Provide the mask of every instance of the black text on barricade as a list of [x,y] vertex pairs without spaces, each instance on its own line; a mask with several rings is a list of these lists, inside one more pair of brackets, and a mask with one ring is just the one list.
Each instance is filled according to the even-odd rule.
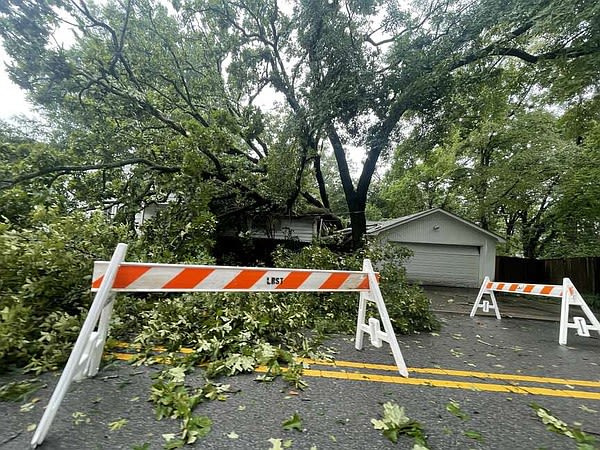
[[283,281],[283,277],[267,277],[266,282],[267,285],[278,285]]

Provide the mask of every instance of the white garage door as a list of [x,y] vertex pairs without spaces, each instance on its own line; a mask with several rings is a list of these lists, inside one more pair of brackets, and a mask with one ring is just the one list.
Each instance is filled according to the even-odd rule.
[[479,277],[480,255],[479,247],[475,246],[400,243],[414,252],[414,256],[409,259],[406,265],[408,280],[417,281],[425,285],[458,286],[465,287],[479,287]]

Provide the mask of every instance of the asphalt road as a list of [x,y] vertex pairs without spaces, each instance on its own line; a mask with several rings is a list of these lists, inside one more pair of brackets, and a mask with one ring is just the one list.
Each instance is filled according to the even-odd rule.
[[[472,319],[463,314],[440,313],[444,328],[438,333],[398,337],[407,365],[412,369],[408,384],[392,370],[367,368],[359,363],[393,365],[393,359],[386,344],[380,349],[370,347],[366,339],[364,351],[355,351],[351,336],[338,336],[326,344],[336,351],[336,360],[351,362],[346,366],[311,365],[307,389],[297,393],[283,382],[257,383],[255,373],[220,380],[231,385],[232,392],[226,401],[202,403],[195,412],[211,417],[213,424],[210,434],[196,443],[193,448],[224,449],[270,449],[269,439],[291,440],[291,449],[411,449],[414,441],[405,435],[394,445],[371,425],[371,418],[380,418],[383,403],[391,400],[404,407],[408,416],[419,421],[426,431],[430,449],[576,449],[573,439],[548,431],[529,404],[536,402],[570,425],[576,424],[600,442],[600,340],[597,333],[591,338],[581,338],[570,331],[568,347],[558,346],[558,323],[544,321],[477,317]],[[125,363],[116,363],[101,371],[96,378],[75,383],[66,397],[41,449],[132,449],[147,442],[152,450],[164,447],[163,433],[177,433],[178,421],[167,419],[157,421],[148,398],[154,367],[132,367]],[[34,395],[40,400],[29,410],[21,404],[0,402],[0,450],[27,449],[33,433],[26,428],[37,423],[58,379],[56,375],[46,374],[40,378],[48,385]],[[281,423],[296,411],[302,419],[303,432],[283,430]],[[461,419],[450,413],[446,408],[453,400],[468,417]],[[121,419],[128,420],[120,429],[111,431],[108,424]],[[200,377],[188,376],[189,383],[199,382]],[[13,379],[2,377],[1,384]]]

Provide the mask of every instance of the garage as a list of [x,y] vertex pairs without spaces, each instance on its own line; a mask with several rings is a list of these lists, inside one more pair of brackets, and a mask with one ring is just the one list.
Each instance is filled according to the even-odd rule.
[[413,252],[413,256],[405,263],[408,280],[425,285],[465,287],[479,287],[486,275],[494,280],[496,249],[496,244],[506,242],[502,238],[458,216],[438,208],[407,216],[372,224],[367,233],[379,240],[405,246]]
[[480,252],[479,247],[455,245],[401,243],[413,252],[413,256],[406,263],[407,277],[410,281],[416,281],[426,285],[458,286],[465,287],[477,286],[479,282]]

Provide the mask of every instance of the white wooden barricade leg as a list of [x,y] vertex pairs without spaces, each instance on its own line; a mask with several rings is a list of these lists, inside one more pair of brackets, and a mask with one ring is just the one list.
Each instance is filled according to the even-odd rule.
[[[477,297],[470,314],[470,317],[474,317],[476,313],[478,308],[482,308],[486,313],[491,309],[493,309],[495,313],[497,319],[501,320],[501,317],[493,290],[487,288],[488,284],[490,281],[489,277],[486,276],[483,282]],[[491,306],[488,300],[482,300],[484,294],[489,295],[491,302]]]
[[[73,349],[63,372],[32,438],[31,447],[35,448],[43,442],[54,419],[59,407],[71,384],[75,380],[97,373],[99,360],[101,356],[107,331],[110,312],[112,310],[111,291],[118,269],[125,256],[128,245],[120,243],[117,247],[112,257],[107,271],[100,287],[97,292]],[[100,327],[95,333],[94,329],[103,315],[105,322],[105,329]]]
[[[382,347],[382,341],[387,342],[390,346],[397,366],[400,374],[405,377],[408,377],[408,371],[398,343],[380,290],[378,281],[370,261],[368,259],[363,261],[363,272],[367,272],[369,277],[369,292],[361,292],[359,303],[355,344],[356,350],[362,350],[364,334],[369,334],[372,345],[378,348]],[[381,331],[380,323],[378,319],[374,318],[370,318],[368,323],[365,322],[366,316],[366,309],[368,301],[374,302],[376,305],[385,330]]]
[[[596,331],[600,334],[600,323],[593,313],[569,278],[564,278],[563,282],[560,325],[559,340],[560,345],[567,345],[568,329],[571,328],[576,329],[578,335],[585,337],[590,337],[589,330]],[[570,306],[579,306],[591,324],[587,324],[585,317],[573,316],[573,322],[569,322],[569,314]]]
[[115,298],[115,294],[113,291],[109,296],[99,319],[97,331],[92,333],[93,337],[90,341],[89,358],[89,362],[81,376],[75,379],[78,380],[87,377],[93,377],[98,373],[101,360],[108,333]]

